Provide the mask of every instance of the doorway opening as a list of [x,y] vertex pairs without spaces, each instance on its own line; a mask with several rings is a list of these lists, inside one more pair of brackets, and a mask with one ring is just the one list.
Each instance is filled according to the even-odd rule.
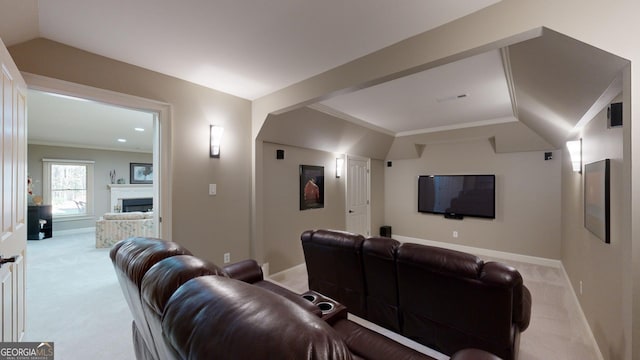
[[[156,101],[27,73],[23,75],[30,90],[54,94],[59,98],[74,102],[74,106],[92,104],[102,106],[101,111],[107,114],[112,113],[110,118],[103,118],[85,113],[83,121],[90,125],[92,118],[98,118],[94,125],[80,132],[72,126],[68,132],[75,134],[76,143],[68,148],[85,149],[85,154],[81,151],[75,153],[86,158],[93,154],[112,154],[113,158],[104,162],[100,166],[96,163],[94,195],[96,207],[91,218],[94,222],[104,213],[121,211],[119,199],[135,197],[153,197],[153,216],[154,235],[169,240],[171,239],[171,162],[170,158],[171,112],[170,105]],[[53,124],[62,126],[72,121],[65,119],[59,119]],[[85,146],[77,138],[89,138],[92,146]],[[94,136],[97,131],[107,135],[101,140]],[[53,130],[43,138],[52,138]],[[34,161],[30,150],[29,162]],[[134,196],[125,192],[134,190]],[[29,144],[36,142],[29,138]],[[29,171],[33,168],[29,163]],[[124,196],[121,190],[125,190]]]
[[[112,105],[84,98],[28,89],[28,174],[31,186],[28,205],[50,208],[51,217],[45,221],[53,221],[53,234],[85,231],[96,226],[96,221],[105,214],[124,211],[123,202],[128,199],[148,198],[158,204],[155,188],[158,184],[153,175],[155,157],[153,153],[157,139],[158,113]],[[157,222],[154,222],[154,228],[150,235],[158,237]]]

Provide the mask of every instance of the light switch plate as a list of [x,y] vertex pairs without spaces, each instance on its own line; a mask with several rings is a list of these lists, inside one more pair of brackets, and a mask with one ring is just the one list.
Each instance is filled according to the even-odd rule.
[[209,195],[216,195],[217,192],[217,188],[216,184],[209,184]]

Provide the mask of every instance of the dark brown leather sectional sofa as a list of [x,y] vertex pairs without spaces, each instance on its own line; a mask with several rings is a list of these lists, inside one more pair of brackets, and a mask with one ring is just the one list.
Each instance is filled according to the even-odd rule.
[[[339,312],[328,321],[331,310],[325,312],[303,297],[264,279],[260,268],[254,260],[248,260],[222,268],[191,255],[188,250],[173,242],[146,238],[131,238],[117,243],[109,252],[125,297],[133,315],[132,329],[136,358],[160,360],[171,359],[433,359],[346,319],[346,311]],[[462,360],[477,359],[481,356],[491,356],[485,359],[497,359],[484,352],[472,349],[460,355],[456,355],[451,359]]]
[[310,230],[302,233],[301,238],[308,274],[309,288],[343,303],[354,314],[448,355],[465,348],[477,348],[486,350],[504,359],[517,359],[520,334],[529,326],[531,307],[531,294],[523,284],[522,277],[516,269],[497,262],[485,262],[471,254],[436,247],[407,243],[402,244],[390,238],[365,238],[360,235],[340,231],[326,230]]

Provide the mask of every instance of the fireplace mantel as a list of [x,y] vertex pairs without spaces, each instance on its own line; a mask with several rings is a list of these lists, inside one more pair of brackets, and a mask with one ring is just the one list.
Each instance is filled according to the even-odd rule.
[[116,212],[118,206],[121,210],[121,200],[127,198],[140,198],[153,197],[153,184],[109,184],[107,186],[110,191],[110,212]]

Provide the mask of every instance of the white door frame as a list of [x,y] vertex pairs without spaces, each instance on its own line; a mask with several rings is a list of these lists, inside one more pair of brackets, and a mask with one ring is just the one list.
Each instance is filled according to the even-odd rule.
[[367,204],[366,217],[367,227],[365,236],[371,236],[371,202],[370,204],[371,196],[371,160],[372,159],[355,155],[345,154],[345,172],[344,170],[345,178],[345,226],[349,232],[350,229],[348,228],[349,220],[349,210],[350,205],[349,196],[349,163],[351,159],[359,160],[367,162]]
[[22,74],[29,89],[51,92],[87,99],[116,106],[129,108],[157,113],[159,120],[155,122],[154,131],[153,159],[154,169],[154,198],[159,202],[153,206],[161,211],[154,211],[154,220],[157,236],[166,240],[171,240],[172,232],[172,204],[171,139],[171,108],[170,104],[158,101],[66,81],[24,72]]

